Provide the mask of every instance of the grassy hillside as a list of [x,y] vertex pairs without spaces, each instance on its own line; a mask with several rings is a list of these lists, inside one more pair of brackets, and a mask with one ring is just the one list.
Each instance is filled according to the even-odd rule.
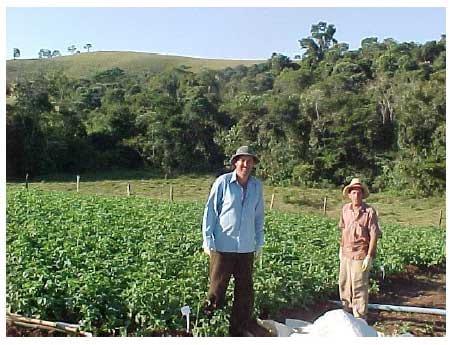
[[183,65],[190,67],[193,72],[199,71],[202,67],[210,69],[223,69],[227,67],[234,67],[240,65],[249,66],[263,62],[263,60],[229,60],[207,59],[194,58],[179,56],[162,55],[151,53],[110,51],[83,53],[77,55],[65,56],[49,59],[28,59],[8,60],[6,64],[6,75],[7,81],[14,80],[18,78],[33,76],[35,73],[62,72],[71,77],[87,77],[98,72],[116,67],[120,68],[130,73],[141,73],[148,72],[153,73],[160,72],[166,69]]

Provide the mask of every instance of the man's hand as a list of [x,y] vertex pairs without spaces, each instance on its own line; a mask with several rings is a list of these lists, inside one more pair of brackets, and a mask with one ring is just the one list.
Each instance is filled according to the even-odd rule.
[[208,255],[210,258],[210,254],[211,252],[208,248],[204,247],[203,250],[204,248],[204,253]]
[[262,254],[262,248],[258,249],[258,250],[254,252],[254,256],[256,262],[257,261],[261,258]]
[[368,255],[363,261],[361,269],[363,272],[367,270],[370,270],[370,268],[372,264],[372,258]]

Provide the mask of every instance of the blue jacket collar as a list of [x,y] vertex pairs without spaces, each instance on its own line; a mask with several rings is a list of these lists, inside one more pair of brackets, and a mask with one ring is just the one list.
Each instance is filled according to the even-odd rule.
[[[237,174],[235,169],[232,173],[232,176],[230,180],[230,183],[238,182],[237,179]],[[250,175],[248,179],[247,185],[249,185],[252,181],[252,176]]]

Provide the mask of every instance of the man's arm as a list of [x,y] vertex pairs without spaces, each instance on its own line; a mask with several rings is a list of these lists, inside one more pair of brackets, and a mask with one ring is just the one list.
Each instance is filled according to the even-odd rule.
[[368,252],[367,251],[367,256],[374,258],[376,253],[377,242],[378,240],[378,236],[372,233],[370,233],[370,240]]
[[211,250],[215,251],[216,250],[213,232],[218,220],[219,213],[220,211],[218,207],[220,202],[222,198],[222,192],[221,183],[220,179],[217,179],[212,186],[209,196],[204,209],[202,228],[203,240],[203,247],[205,252],[207,253]]
[[377,245],[378,238],[381,237],[381,231],[379,227],[378,221],[378,217],[376,211],[372,209],[370,216],[369,223],[369,234],[370,238],[369,247],[367,255],[368,256],[372,258],[375,258]]
[[344,219],[343,216],[343,212],[344,214],[343,207],[341,210],[340,217],[338,225],[339,231],[340,229],[339,248],[339,258],[341,258],[342,254],[343,241],[342,236],[343,231],[345,227]]
[[363,261],[362,267],[362,271],[365,271],[371,268],[372,262],[375,257],[378,238],[382,235],[378,223],[378,218],[376,212],[372,209],[370,214],[369,225],[369,235],[370,239],[368,251],[366,257]]
[[260,250],[263,246],[265,241],[264,238],[264,205],[263,192],[263,188],[261,183],[259,183],[258,186],[258,191],[259,195],[258,196],[258,200],[255,211],[255,222],[256,244],[256,252]]

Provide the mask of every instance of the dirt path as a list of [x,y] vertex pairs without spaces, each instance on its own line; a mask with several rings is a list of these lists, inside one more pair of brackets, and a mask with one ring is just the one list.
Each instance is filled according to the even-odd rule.
[[[446,309],[446,276],[445,269],[440,269],[436,268],[428,270],[421,270],[414,266],[408,266],[406,272],[397,276],[390,278],[388,284],[383,284],[380,293],[376,296],[372,296],[372,303],[412,306]],[[372,311],[369,315],[369,323],[378,330],[388,335],[408,332],[416,336],[446,336],[446,317],[437,315],[423,314],[400,312]]]
[[[380,284],[380,291],[376,294],[372,294],[369,298],[369,303],[399,305],[446,309],[446,277],[445,268],[420,269],[414,266],[408,266],[404,273],[387,278]],[[368,323],[378,331],[388,336],[393,336],[408,333],[418,337],[440,337],[446,335],[446,316],[401,312],[392,312],[373,310],[369,310]],[[321,302],[305,310],[285,309],[278,317],[283,323],[286,318],[300,319],[312,322],[327,311],[339,308],[334,303]]]

